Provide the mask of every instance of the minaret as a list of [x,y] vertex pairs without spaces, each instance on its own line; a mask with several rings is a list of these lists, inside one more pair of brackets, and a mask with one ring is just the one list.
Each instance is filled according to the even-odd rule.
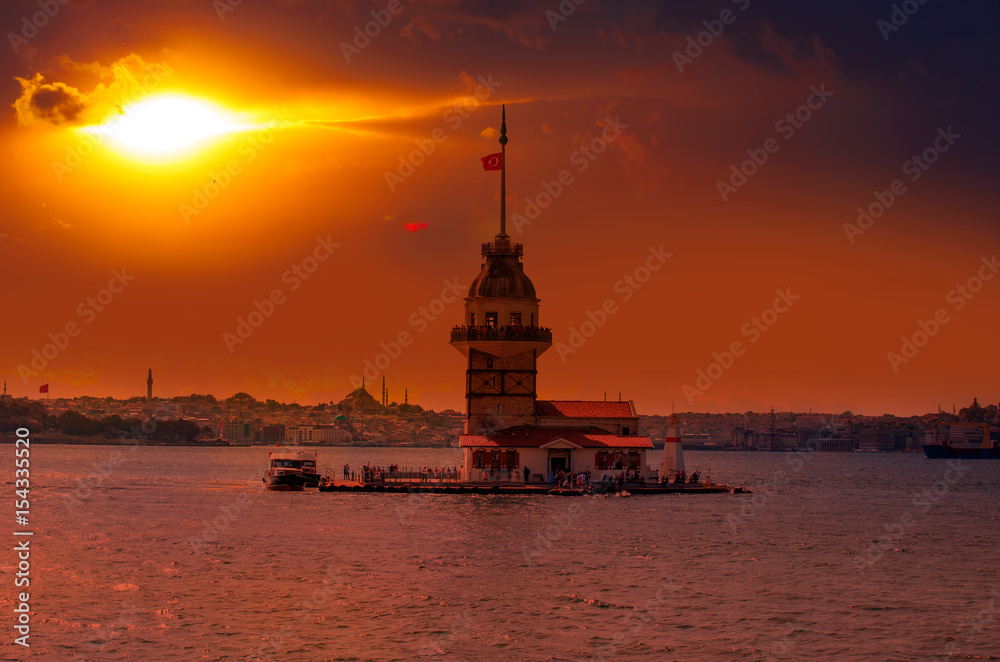
[[467,358],[466,387],[467,411],[465,434],[482,434],[518,425],[535,424],[537,357],[552,345],[551,331],[540,326],[538,299],[533,285],[522,269],[523,245],[512,242],[506,232],[505,175],[507,162],[505,150],[507,141],[504,107],[500,132],[501,160],[500,230],[493,241],[482,244],[483,268],[472,284],[466,302],[464,323],[452,329],[451,344]]
[[147,402],[152,402],[152,394],[153,380],[151,371],[151,367],[148,371],[147,382],[146,380],[147,386]]
[[661,480],[666,480],[670,471],[683,471],[685,467],[681,439],[680,424],[678,419],[675,414],[671,414],[668,418],[668,426],[666,434],[664,448],[659,468],[659,476]]

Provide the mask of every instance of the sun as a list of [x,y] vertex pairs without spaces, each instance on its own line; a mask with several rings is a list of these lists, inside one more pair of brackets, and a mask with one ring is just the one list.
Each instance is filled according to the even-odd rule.
[[164,93],[146,97],[123,107],[120,112],[103,124],[84,128],[88,132],[101,135],[116,150],[134,158],[150,160],[171,160],[190,156],[226,135],[256,128],[251,124],[244,122],[234,113],[210,101],[179,93]]

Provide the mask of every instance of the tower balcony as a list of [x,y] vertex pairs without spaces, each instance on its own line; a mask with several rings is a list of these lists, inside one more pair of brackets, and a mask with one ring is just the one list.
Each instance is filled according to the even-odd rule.
[[523,244],[519,243],[512,243],[509,236],[502,235],[497,235],[494,241],[482,243],[482,256],[486,257],[490,255],[513,255],[519,257],[523,256]]
[[552,332],[549,328],[526,326],[471,326],[463,325],[454,327],[451,332],[451,344],[468,357],[470,348],[479,350],[498,357],[506,357],[535,349],[540,354],[552,346]]

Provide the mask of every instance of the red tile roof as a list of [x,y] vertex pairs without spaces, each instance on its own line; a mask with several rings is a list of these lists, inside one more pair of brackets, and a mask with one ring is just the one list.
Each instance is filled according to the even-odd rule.
[[648,437],[615,435],[594,427],[572,428],[525,426],[517,426],[487,435],[478,435],[464,434],[460,436],[459,447],[539,447],[558,439],[564,439],[575,445],[586,448],[653,448],[652,443]]
[[636,417],[631,401],[583,401],[579,400],[567,401],[552,401],[536,400],[536,414],[540,417],[593,418],[632,418]]

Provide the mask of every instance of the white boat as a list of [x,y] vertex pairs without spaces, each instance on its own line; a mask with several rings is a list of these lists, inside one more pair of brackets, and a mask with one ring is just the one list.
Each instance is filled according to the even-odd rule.
[[287,491],[291,490],[300,491],[307,487],[317,487],[319,482],[319,475],[317,471],[317,452],[303,450],[295,448],[280,448],[269,452],[269,467],[263,479],[265,489]]

